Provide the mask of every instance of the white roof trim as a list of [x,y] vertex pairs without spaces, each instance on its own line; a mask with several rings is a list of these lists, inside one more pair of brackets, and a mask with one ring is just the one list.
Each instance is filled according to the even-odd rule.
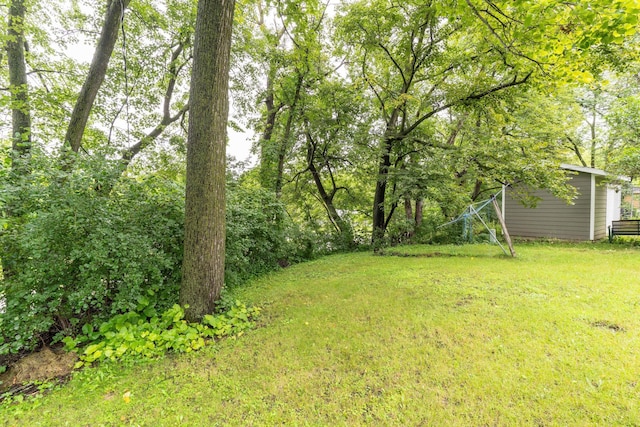
[[562,169],[585,173],[600,176],[608,176],[609,174],[603,170],[594,168],[579,166],[567,164],[561,164],[560,166]]

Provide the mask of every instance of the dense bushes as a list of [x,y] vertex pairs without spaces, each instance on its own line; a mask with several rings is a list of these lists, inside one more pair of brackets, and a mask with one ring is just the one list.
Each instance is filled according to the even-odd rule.
[[5,311],[0,318],[0,354],[33,347],[40,339],[47,342],[73,332],[86,323],[100,322],[116,314],[136,309],[142,301],[150,301],[144,306],[149,313],[154,310],[162,311],[174,304],[179,280],[179,268],[182,256],[183,190],[178,186],[152,178],[121,180],[107,192],[104,188],[116,171],[115,166],[103,161],[80,165],[70,174],[56,173],[54,168],[43,168],[44,172],[35,171],[29,178],[3,193],[21,196],[18,204],[24,214],[10,218],[0,239],[3,266],[6,274],[0,289],[6,301]]
[[225,280],[226,286],[234,287],[251,277],[300,260],[311,255],[307,247],[312,246],[309,238],[304,238],[289,219],[283,204],[274,197],[273,193],[259,188],[245,188],[233,185],[228,189],[227,204],[227,226]]
[[[0,355],[31,349],[41,342],[49,343],[77,333],[87,324],[97,326],[120,313],[137,312],[151,318],[177,302],[183,248],[184,192],[182,185],[153,176],[113,179],[119,175],[117,164],[103,160],[78,160],[71,173],[63,172],[43,156],[35,158],[32,174],[21,180],[6,180],[0,191],[3,207],[12,206],[13,216],[5,215],[0,240],[0,247],[5,278],[0,282],[0,295],[5,303],[4,312],[0,314]],[[283,206],[271,193],[256,188],[246,189],[231,184],[228,190],[226,286],[237,286],[253,276],[313,256],[315,246],[291,222]],[[36,160],[46,163],[38,167]]]

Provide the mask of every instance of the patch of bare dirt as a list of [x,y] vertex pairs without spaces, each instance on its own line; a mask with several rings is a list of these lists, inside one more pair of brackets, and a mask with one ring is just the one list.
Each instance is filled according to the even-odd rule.
[[67,377],[72,371],[77,358],[76,353],[68,353],[61,350],[55,351],[45,346],[43,349],[35,353],[30,354],[14,363],[7,371],[0,376],[0,393],[6,392],[19,387],[26,383],[54,380]]
[[603,328],[608,329],[615,332],[626,332],[625,328],[615,323],[604,320],[602,320],[598,321],[592,322],[592,326],[600,328]]

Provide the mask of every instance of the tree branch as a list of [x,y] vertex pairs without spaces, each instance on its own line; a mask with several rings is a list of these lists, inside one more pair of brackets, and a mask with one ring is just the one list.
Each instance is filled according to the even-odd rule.
[[71,116],[65,137],[64,143],[69,145],[72,151],[77,152],[80,148],[82,139],[88,120],[89,115],[98,92],[104,80],[110,59],[117,40],[120,25],[124,14],[124,10],[128,7],[130,0],[110,0],[107,7],[107,11],[101,34],[87,76],[79,94]]
[[185,66],[186,62],[178,65],[177,61],[184,50],[185,45],[185,41],[180,41],[172,52],[170,60],[167,74],[169,78],[163,102],[163,117],[156,127],[132,146],[123,151],[121,159],[125,168],[137,154],[151,144],[156,138],[162,134],[166,127],[184,117],[189,109],[189,103],[182,107],[176,114],[172,116],[170,109],[178,76],[183,67]]
[[501,84],[485,91],[471,94],[457,100],[448,103],[436,108],[425,114],[417,120],[408,128],[402,132],[402,136],[406,136],[418,127],[423,122],[439,112],[446,110],[454,106],[464,104],[470,101],[477,100],[496,92],[515,86],[526,83],[533,73],[531,70],[524,78],[518,80],[516,73],[512,81]]
[[[515,55],[534,63],[539,67],[542,72],[544,72],[543,64],[539,61],[532,58],[515,49],[514,49],[512,45],[507,43],[495,30],[487,20],[483,17],[478,9],[472,4],[470,0],[466,0],[466,2],[471,9],[474,14],[486,27],[491,33],[500,43],[507,51],[512,53]],[[489,15],[493,16],[492,14]]]
[[406,87],[408,85],[408,81],[402,68],[388,49],[387,47],[380,42],[378,42],[378,46],[383,50],[392,62],[397,70],[398,70],[401,76],[403,81],[403,85]]
[[588,165],[586,161],[585,161],[577,144],[571,137],[567,136],[564,137],[570,142],[571,146],[571,147],[574,152],[577,156],[583,167],[588,167]]
[[183,117],[189,109],[189,104],[186,104],[176,115],[164,117],[156,127],[132,146],[124,150],[121,158],[124,168],[126,168],[134,157],[147,147],[159,136],[160,136],[167,126],[175,122]]

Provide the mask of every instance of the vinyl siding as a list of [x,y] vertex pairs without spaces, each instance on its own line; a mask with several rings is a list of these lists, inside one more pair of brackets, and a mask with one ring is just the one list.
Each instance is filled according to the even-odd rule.
[[597,240],[603,239],[607,237],[606,220],[607,198],[607,187],[602,178],[597,176],[596,181],[596,188],[595,211],[595,220],[594,239]]
[[573,205],[569,205],[563,200],[557,198],[545,190],[538,190],[533,193],[541,199],[535,208],[526,208],[519,201],[512,199],[508,190],[505,202],[505,221],[510,234],[517,237],[554,238],[568,240],[590,240],[590,209],[591,175],[582,172],[577,175],[570,176],[570,183],[577,188],[579,194]]

